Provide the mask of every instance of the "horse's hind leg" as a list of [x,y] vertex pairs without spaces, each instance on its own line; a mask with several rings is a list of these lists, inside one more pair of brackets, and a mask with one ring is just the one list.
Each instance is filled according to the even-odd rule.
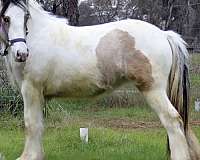
[[20,160],[42,160],[43,158],[42,140],[43,124],[42,112],[43,98],[42,92],[34,87],[30,82],[26,81],[25,80],[22,84],[22,88],[21,90],[24,102],[24,117],[26,133],[26,138],[25,147],[23,153],[20,158]]
[[158,89],[152,90],[153,89],[150,90],[142,93],[144,94],[147,101],[157,114],[159,117],[163,125],[166,129],[169,137],[170,148],[171,152],[171,159],[174,160],[190,160],[190,158],[187,144],[186,139],[184,133],[183,123],[178,112],[176,110],[172,105],[167,96],[165,89]]

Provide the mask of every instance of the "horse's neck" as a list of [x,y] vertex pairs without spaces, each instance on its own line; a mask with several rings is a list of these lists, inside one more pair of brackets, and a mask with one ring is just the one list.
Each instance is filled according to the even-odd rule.
[[42,10],[33,8],[30,8],[31,19],[30,20],[28,23],[28,28],[30,28],[33,32],[37,33],[37,31],[39,31],[45,27],[47,29],[51,29],[52,25],[54,26],[56,26],[54,25],[59,26],[59,24],[61,24],[65,25],[66,28],[67,26],[67,20],[65,19],[60,19],[53,16]]
[[30,27],[34,26],[32,27],[41,26],[40,29],[43,25],[47,24],[48,20],[49,22],[50,17],[47,16],[49,15],[45,15],[47,14],[40,12],[42,11],[35,10],[34,8],[30,8],[30,12],[31,18],[30,16],[30,21],[27,21],[31,23],[30,26]]

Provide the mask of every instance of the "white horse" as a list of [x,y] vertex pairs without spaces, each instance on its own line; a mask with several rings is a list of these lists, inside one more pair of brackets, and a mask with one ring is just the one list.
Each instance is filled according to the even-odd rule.
[[137,20],[127,20],[96,26],[78,27],[74,27],[67,25],[65,19],[59,19],[47,13],[33,0],[26,2],[23,0],[1,0],[1,41],[3,54],[7,54],[6,61],[13,80],[21,92],[24,102],[24,116],[26,132],[26,140],[24,150],[19,160],[42,160],[44,156],[43,153],[42,142],[43,124],[42,107],[46,98],[51,97],[63,96],[68,97],[93,97],[109,90],[112,90],[124,83],[132,81],[142,93],[150,105],[159,117],[168,134],[171,160],[200,160],[200,148],[197,140],[188,127],[188,90],[189,86],[187,61],[188,55],[184,42],[179,35],[171,31],[162,31],[156,27],[148,23]]

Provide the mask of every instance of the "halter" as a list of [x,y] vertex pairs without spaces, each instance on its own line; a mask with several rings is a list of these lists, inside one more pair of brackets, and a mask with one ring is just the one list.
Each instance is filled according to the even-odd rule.
[[[5,43],[6,47],[3,53],[0,53],[1,56],[5,56],[8,55],[8,51],[11,46],[16,43],[21,42],[25,43],[26,45],[26,39],[24,38],[17,38],[9,40],[9,37],[7,32],[6,31],[4,25],[3,27],[3,23],[2,25],[3,29],[2,27],[4,33],[6,34],[6,39],[4,39],[1,37],[0,36],[0,41],[4,41],[2,42]],[[26,32],[26,36],[28,34],[28,30],[27,25],[28,20],[30,17],[30,13],[27,6],[28,6],[27,3],[28,5],[28,0],[26,0],[26,4],[27,5],[23,6],[25,11],[24,22],[24,27]],[[1,17],[3,16],[2,14]]]

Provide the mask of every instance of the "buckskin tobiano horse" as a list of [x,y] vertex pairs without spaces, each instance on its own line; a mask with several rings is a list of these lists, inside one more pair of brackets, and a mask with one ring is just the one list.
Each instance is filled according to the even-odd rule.
[[26,132],[26,137],[24,150],[19,160],[42,160],[44,157],[42,143],[43,124],[42,107],[46,98],[51,97],[93,97],[114,89],[124,83],[129,82],[133,82],[159,117],[168,134],[170,153],[171,160],[200,160],[200,147],[197,139],[190,129],[188,122],[189,92],[188,67],[187,63],[188,55],[184,42],[179,35],[171,31],[162,31],[158,28],[148,23],[137,20],[126,20],[102,25],[81,27],[74,27],[67,25],[65,19],[59,19],[49,14],[42,9],[38,3],[33,0],[1,0],[0,26],[1,52],[5,57],[10,75],[23,96],[24,106],[24,117]]

